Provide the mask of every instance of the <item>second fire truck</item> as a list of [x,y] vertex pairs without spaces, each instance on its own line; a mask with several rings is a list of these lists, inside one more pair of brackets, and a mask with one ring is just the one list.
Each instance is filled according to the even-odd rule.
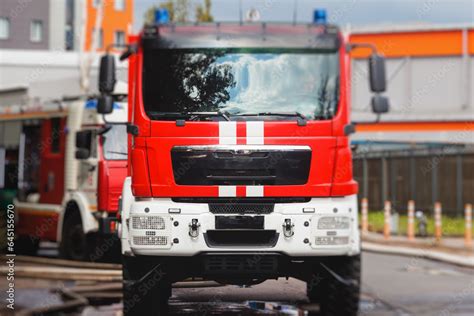
[[17,236],[15,249],[18,253],[35,254],[41,241],[59,242],[60,256],[67,259],[82,260],[93,260],[110,259],[119,252],[119,243],[116,237],[116,216],[118,208],[118,200],[127,171],[127,148],[125,123],[127,115],[126,90],[124,95],[118,93],[113,96],[114,112],[104,117],[96,113],[97,100],[81,98],[56,101],[37,105],[4,107],[0,115],[0,127],[3,132],[5,176],[5,190],[16,191],[14,202],[16,217],[15,231]]

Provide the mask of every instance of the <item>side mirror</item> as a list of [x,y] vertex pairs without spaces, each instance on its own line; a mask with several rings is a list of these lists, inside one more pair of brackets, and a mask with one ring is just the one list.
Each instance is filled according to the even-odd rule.
[[87,130],[85,131],[80,131],[76,133],[76,148],[81,149],[89,149],[91,145],[92,137],[92,131]]
[[385,64],[385,60],[383,56],[373,53],[369,59],[369,65],[370,87],[372,92],[379,93],[386,91],[386,79]]
[[78,148],[75,153],[75,158],[79,160],[84,160],[89,158],[90,156],[90,150],[86,148]]
[[379,95],[375,95],[372,97],[371,104],[373,113],[377,114],[381,114],[386,113],[389,111],[389,99],[386,97]]
[[97,108],[97,112],[100,114],[108,114],[112,112],[113,110],[113,105],[114,101],[112,96],[111,95],[103,94],[98,99]]
[[107,54],[101,57],[100,66],[98,87],[100,92],[103,94],[111,94],[114,90],[115,85],[116,81],[115,74],[115,57],[109,54]]

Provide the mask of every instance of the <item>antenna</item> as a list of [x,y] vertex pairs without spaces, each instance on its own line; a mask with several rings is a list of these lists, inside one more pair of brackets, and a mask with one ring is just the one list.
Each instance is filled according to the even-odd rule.
[[296,25],[297,21],[297,4],[298,0],[294,0],[293,16],[293,25]]
[[243,15],[242,0],[239,0],[239,19],[241,26],[243,23]]

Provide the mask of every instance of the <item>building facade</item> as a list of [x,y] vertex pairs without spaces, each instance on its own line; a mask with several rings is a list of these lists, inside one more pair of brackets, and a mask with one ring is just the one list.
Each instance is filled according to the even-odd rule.
[[[54,35],[50,34],[56,25],[50,25],[51,17],[56,15],[54,11],[57,6],[56,4],[50,5],[50,0],[21,1],[13,0],[2,0],[0,3],[0,49],[31,49],[46,50],[51,48],[51,44],[57,40]],[[52,1],[55,3],[61,1]]]
[[[101,51],[113,43],[125,44],[132,27],[133,19],[133,0],[1,0],[0,5],[0,49],[49,50],[58,50],[89,51],[92,47],[93,30],[98,29],[98,41],[97,50]],[[97,13],[100,5],[102,5],[103,18],[97,28]]]
[[392,110],[377,122],[374,115],[370,113],[370,94],[367,82],[367,57],[370,51],[366,49],[359,49],[353,52],[352,67],[352,92],[353,122],[360,122],[352,139],[355,150],[354,174],[360,185],[360,195],[368,198],[370,210],[382,210],[386,200],[390,201],[397,212],[405,213],[409,199],[415,201],[416,209],[425,211],[428,215],[432,214],[434,202],[441,202],[445,214],[462,216],[466,203],[474,203],[474,95],[472,91],[474,76],[474,25],[407,25],[389,28],[375,27],[352,30],[350,37],[352,43],[371,43],[386,57],[388,89],[385,95],[389,97]]

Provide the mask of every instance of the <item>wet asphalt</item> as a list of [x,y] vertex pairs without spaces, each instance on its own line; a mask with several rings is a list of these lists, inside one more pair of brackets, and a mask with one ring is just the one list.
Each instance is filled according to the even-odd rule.
[[[364,252],[362,259],[362,293],[360,303],[360,315],[431,315],[449,316],[474,315],[474,270],[467,269],[414,257],[405,257]],[[174,289],[170,304],[170,315],[270,315],[279,313],[266,310],[249,308],[249,301],[261,301],[272,307],[284,305],[289,309],[297,309],[311,311],[310,315],[318,315],[318,306],[308,304],[305,292],[305,283],[294,279],[272,280],[247,288],[230,285],[221,287],[203,288],[184,288]],[[16,310],[61,302],[56,293],[52,293],[47,289],[62,284],[58,281],[35,280],[29,279],[16,279]],[[120,315],[122,306],[119,302],[111,305],[88,307],[80,311],[74,311],[66,314],[73,315]],[[0,315],[14,315],[1,307]],[[3,290],[0,296],[5,303]]]

